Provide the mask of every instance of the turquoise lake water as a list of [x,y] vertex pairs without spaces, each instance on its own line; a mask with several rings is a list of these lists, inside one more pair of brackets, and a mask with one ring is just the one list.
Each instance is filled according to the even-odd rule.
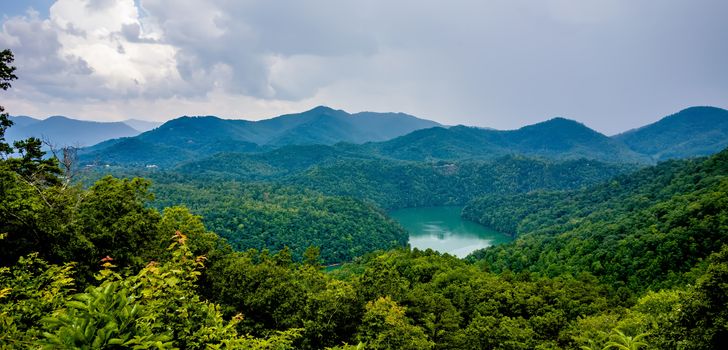
[[425,249],[429,248],[444,253],[448,253],[462,258],[474,251],[494,245],[511,241],[511,237],[474,222],[463,219],[460,215],[462,207],[456,206],[442,206],[438,207],[408,208],[389,212],[390,216],[401,224],[410,234],[409,243],[412,248]]

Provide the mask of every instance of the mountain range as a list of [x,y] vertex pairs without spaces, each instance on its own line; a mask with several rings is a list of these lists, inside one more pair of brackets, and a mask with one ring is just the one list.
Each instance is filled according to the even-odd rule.
[[417,131],[407,135],[384,142],[366,144],[361,147],[381,156],[395,159],[419,161],[473,159],[492,159],[511,154],[515,154],[553,159],[573,159],[584,158],[612,162],[626,162],[639,163],[648,161],[647,157],[631,150],[624,144],[597,132],[576,121],[560,118],[555,118],[547,121],[508,131],[493,130],[461,126],[446,128],[433,128]]
[[282,146],[331,145],[343,142],[355,144],[367,142],[388,140],[421,129],[442,126],[436,122],[422,119],[402,113],[383,113],[365,112],[350,114],[344,111],[321,106],[305,112],[285,115],[260,121],[234,120],[222,119],[214,116],[190,117],[186,116],[172,120],[153,130],[141,134],[135,137],[110,140],[83,150],[83,160],[120,164],[153,164],[161,166],[169,166],[185,160],[199,159],[223,152],[259,152],[273,150]]
[[[286,115],[261,121],[227,120],[214,117],[184,117],[172,120],[157,128],[134,137],[110,140],[83,150],[82,159],[86,163],[96,162],[105,164],[174,166],[190,161],[198,162],[203,161],[211,167],[214,161],[228,162],[236,156],[229,154],[248,154],[245,163],[250,165],[270,156],[255,156],[288,146],[282,153],[293,154],[307,154],[311,152],[324,152],[321,156],[328,159],[351,158],[380,158],[411,161],[465,160],[470,159],[490,160],[509,155],[521,155],[539,158],[561,160],[585,158],[613,163],[650,164],[661,160],[705,155],[717,152],[728,146],[728,111],[713,107],[691,107],[646,126],[610,137],[593,130],[578,122],[563,118],[555,118],[515,130],[498,130],[457,125],[449,127],[401,113],[377,113],[367,112],[352,114],[322,106],[302,113]],[[326,145],[331,147],[318,148],[303,147],[312,145]]]
[[6,133],[6,139],[11,142],[31,137],[35,137],[48,142],[55,147],[71,146],[76,147],[92,146],[106,140],[134,136],[157,127],[159,123],[150,122],[132,119],[121,122],[102,122],[78,120],[63,116],[52,116],[45,119],[38,119],[27,116],[10,116],[14,124]]

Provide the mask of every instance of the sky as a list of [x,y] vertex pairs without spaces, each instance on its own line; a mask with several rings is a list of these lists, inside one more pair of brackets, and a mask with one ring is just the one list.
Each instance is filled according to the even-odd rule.
[[0,93],[0,102],[11,114],[37,116],[64,115],[80,119],[114,121],[133,118],[160,122],[183,115],[215,115],[225,118],[262,119],[324,105],[348,111],[404,112],[443,123],[512,129],[558,116],[573,119],[609,135],[650,123],[689,106],[706,105],[728,108],[728,0],[460,0],[440,1],[418,0],[254,0],[0,0],[0,49],[9,48],[15,53],[18,79],[10,90]]

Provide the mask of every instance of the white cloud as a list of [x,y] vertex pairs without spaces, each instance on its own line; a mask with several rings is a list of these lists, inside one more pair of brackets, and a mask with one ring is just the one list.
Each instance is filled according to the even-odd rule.
[[[70,99],[109,99],[147,94],[151,97],[173,95],[179,86],[184,86],[177,70],[175,58],[176,50],[173,46],[142,39],[154,37],[155,33],[144,33],[134,1],[59,0],[51,7],[49,19],[40,19],[35,13],[9,19],[4,24],[0,44],[13,49],[17,56],[18,74],[23,78],[17,82],[17,93],[31,96]],[[129,40],[129,33],[136,34],[137,40]]]

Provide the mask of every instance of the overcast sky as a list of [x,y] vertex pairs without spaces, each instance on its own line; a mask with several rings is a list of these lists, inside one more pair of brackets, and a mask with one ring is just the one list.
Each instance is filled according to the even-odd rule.
[[358,0],[239,0],[0,0],[0,49],[9,48],[15,52],[18,80],[0,99],[11,114],[43,117],[59,114],[90,120],[120,120],[131,118],[160,121],[183,115],[216,115],[226,118],[260,119],[323,105],[351,111],[401,111],[447,124],[461,124],[510,129],[559,116],[574,119],[609,135],[648,123],[692,105],[728,106],[728,0],[471,0],[428,1]]

